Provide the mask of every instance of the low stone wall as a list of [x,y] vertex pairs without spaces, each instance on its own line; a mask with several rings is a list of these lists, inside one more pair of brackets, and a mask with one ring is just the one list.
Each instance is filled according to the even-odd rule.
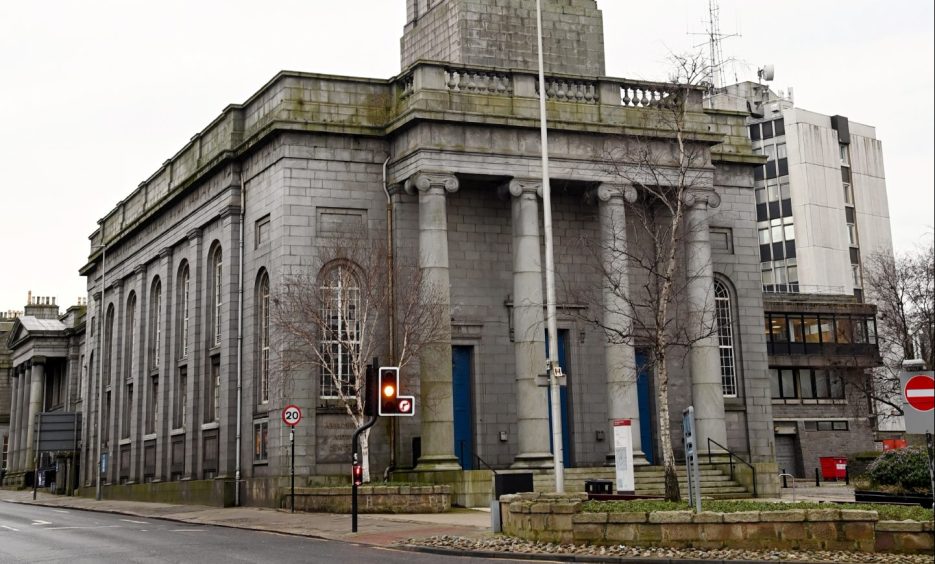
[[392,472],[392,481],[397,482],[416,483],[436,485],[446,485],[451,487],[451,504],[463,507],[489,507],[493,496],[492,480],[493,474],[488,470],[444,471],[426,471],[405,470]]
[[[387,485],[383,486],[361,486],[358,490],[358,513],[440,513],[449,511],[451,507],[451,487],[438,485],[430,486],[398,485]],[[296,488],[295,508],[299,511],[334,513],[351,513],[351,487]],[[281,490],[281,508],[290,508],[290,490],[286,488]]]
[[[222,507],[230,507],[234,505],[235,487],[235,481],[226,479],[214,480],[186,480],[132,484],[119,484],[103,485],[102,494],[103,499],[147,502],[189,504]],[[96,490],[94,486],[78,488],[75,494],[84,497],[92,497],[96,495]]]
[[678,511],[611,513],[582,513],[580,507],[586,496],[529,493],[501,497],[503,532],[523,539],[547,542],[604,545],[624,544],[642,546],[660,546],[684,548],[726,548],[749,549],[778,548],[797,550],[840,550],[874,552],[932,553],[934,547],[932,523],[879,521],[875,511],[827,509],[726,513]]

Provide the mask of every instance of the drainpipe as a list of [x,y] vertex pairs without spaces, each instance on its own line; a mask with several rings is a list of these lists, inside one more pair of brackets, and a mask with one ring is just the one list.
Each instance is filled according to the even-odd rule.
[[[388,311],[388,350],[390,366],[396,362],[395,351],[395,281],[393,243],[394,236],[393,223],[393,210],[392,199],[387,184],[387,167],[390,157],[388,156],[382,166],[382,185],[386,198],[386,212],[387,280],[389,296]],[[396,458],[397,418],[390,418],[390,462],[384,472],[384,481],[387,481],[389,474],[395,467]]]
[[242,366],[243,348],[243,334],[244,286],[243,282],[244,272],[244,231],[246,191],[242,171],[240,171],[240,209],[239,244],[238,304],[237,339],[237,358],[236,362],[237,378],[236,405],[235,489],[235,506],[241,506],[240,491],[241,484],[242,432],[242,382],[243,370]]

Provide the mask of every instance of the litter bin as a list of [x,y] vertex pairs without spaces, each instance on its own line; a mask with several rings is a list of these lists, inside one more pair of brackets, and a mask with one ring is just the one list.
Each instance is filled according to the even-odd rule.
[[520,472],[518,473],[499,473],[494,475],[494,499],[498,500],[503,495],[527,492],[534,492],[533,481],[533,473],[529,472]]
[[820,457],[819,459],[821,470],[823,480],[844,480],[847,475],[847,458],[843,457]]
[[600,479],[588,479],[584,481],[585,491],[588,495],[597,494],[614,494],[614,483],[612,480]]

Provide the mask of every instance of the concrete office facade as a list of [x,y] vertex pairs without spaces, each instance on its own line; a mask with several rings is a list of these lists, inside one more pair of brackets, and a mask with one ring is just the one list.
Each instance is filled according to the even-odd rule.
[[[436,52],[431,39],[439,33],[477,35],[470,22],[484,14],[506,31],[534,27],[535,2],[517,0],[492,10],[485,1],[410,2],[401,74],[389,81],[281,72],[242,105],[232,105],[99,222],[85,268],[93,318],[103,315],[103,328],[87,345],[103,359],[104,393],[99,397],[95,374],[86,382],[83,483],[90,488],[96,479],[97,410],[103,408],[108,495],[156,491],[164,484],[244,481],[237,494],[243,503],[273,503],[288,468],[288,435],[278,417],[285,404],[297,403],[307,415],[296,431],[297,474],[310,482],[347,478],[351,425],[315,372],[279,375],[271,364],[268,306],[284,278],[307,269],[339,241],[361,236],[380,241],[386,236],[386,186],[394,212],[394,255],[401,264],[414,266],[446,293],[443,322],[451,338],[427,351],[402,379],[418,398],[418,417],[400,422],[395,452],[389,452],[385,422],[372,433],[372,465],[376,475],[389,464],[429,472],[473,467],[476,455],[495,467],[549,468],[550,457],[546,392],[535,384],[545,360],[541,266],[537,78],[528,55],[510,43],[457,41],[460,50]],[[752,169],[763,160],[751,152],[741,112],[704,110],[701,90],[688,91],[689,142],[706,152],[687,215],[700,229],[687,238],[682,259],[695,275],[685,283],[698,303],[713,303],[717,292],[730,338],[728,346],[706,337],[672,362],[672,434],[678,439],[680,409],[694,402],[702,434],[773,469],[772,416],[763,332]],[[603,77],[601,16],[594,0],[544,1],[551,53],[547,80],[557,271],[567,288],[600,289],[596,265],[581,252],[581,240],[600,241],[608,220],[624,220],[638,190],[606,167],[606,153],[638,138],[667,147],[669,132],[651,125],[658,111],[649,102],[670,95],[667,85]],[[559,328],[568,379],[565,413],[572,466],[602,466],[609,460],[612,419],[626,417],[655,429],[652,398],[642,412],[634,390],[639,343],[610,344],[600,330],[583,322],[566,294],[559,297]],[[718,356],[729,346],[733,385],[726,395]],[[647,460],[657,455],[654,438],[643,444],[635,437]]]

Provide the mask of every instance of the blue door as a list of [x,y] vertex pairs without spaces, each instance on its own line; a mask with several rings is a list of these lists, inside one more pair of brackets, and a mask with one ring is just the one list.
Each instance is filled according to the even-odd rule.
[[472,417],[472,389],[471,382],[473,347],[469,346],[452,346],[452,379],[454,418],[454,431],[455,451],[461,466],[465,470],[470,470],[474,468],[474,443]]
[[[567,383],[571,377],[568,368],[567,352],[569,331],[561,328],[558,332],[558,361],[566,378],[566,385],[560,386],[560,404],[563,454],[563,465],[571,468],[571,456],[570,419],[568,399]],[[546,389],[549,418],[550,450],[552,449],[552,418],[550,389]],[[546,357],[549,353],[549,346],[548,331],[546,331]]]
[[637,382],[638,404],[640,423],[640,433],[641,447],[649,463],[655,464],[654,445],[653,437],[655,425],[652,406],[653,391],[649,353],[647,349],[636,349],[635,357],[637,372]]

